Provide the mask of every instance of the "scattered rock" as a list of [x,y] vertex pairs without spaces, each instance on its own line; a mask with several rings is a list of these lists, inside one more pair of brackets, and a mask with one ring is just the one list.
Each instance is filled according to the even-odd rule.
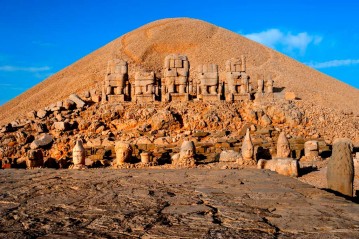
[[35,140],[30,144],[30,148],[33,149],[35,149],[47,146],[53,142],[53,137],[49,134],[43,134],[43,135],[39,137],[39,138]]

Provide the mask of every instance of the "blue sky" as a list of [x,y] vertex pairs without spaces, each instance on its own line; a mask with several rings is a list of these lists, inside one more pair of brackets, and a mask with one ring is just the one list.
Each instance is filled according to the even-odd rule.
[[79,59],[120,36],[145,24],[158,19],[173,17],[190,17],[204,20],[219,26],[241,34],[262,43],[359,89],[359,16],[359,3],[353,0],[317,0],[265,1],[260,0],[254,1],[245,0],[229,1],[126,1],[104,0],[0,0],[0,105],[1,105]]

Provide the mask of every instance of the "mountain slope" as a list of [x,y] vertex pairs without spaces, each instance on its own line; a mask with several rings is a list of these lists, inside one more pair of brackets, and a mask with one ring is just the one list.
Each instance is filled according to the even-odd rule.
[[[247,70],[254,83],[258,73],[272,76],[275,82],[275,87],[284,87],[284,91],[294,91],[299,98],[305,101],[322,106],[347,111],[352,111],[357,114],[359,113],[359,90],[304,65],[284,55],[230,31],[199,20],[183,18],[176,19],[166,19],[153,22],[126,34],[88,55],[27,91],[4,105],[0,109],[0,123],[5,123],[22,116],[33,109],[37,110],[59,100],[66,98],[72,93],[76,93],[93,88],[101,83],[104,78],[108,59],[121,58],[129,62],[129,76],[133,78],[135,71],[141,68],[154,70],[160,75],[165,56],[171,53],[179,53],[188,55],[191,66],[191,77],[195,77],[195,69],[198,64],[209,63],[215,63],[219,65],[219,70],[224,71],[226,60],[245,54],[247,58]],[[224,77],[223,72],[219,76]]]

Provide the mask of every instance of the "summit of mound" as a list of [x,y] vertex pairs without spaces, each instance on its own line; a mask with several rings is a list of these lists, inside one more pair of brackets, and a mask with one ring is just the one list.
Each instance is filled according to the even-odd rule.
[[[78,93],[99,86],[104,79],[107,63],[109,59],[120,58],[129,62],[129,75],[132,79],[136,70],[142,69],[153,70],[161,76],[161,70],[165,56],[172,53],[180,53],[188,56],[191,66],[191,77],[195,77],[195,70],[197,65],[207,63],[214,63],[219,65],[219,72],[224,71],[226,60],[244,54],[247,58],[247,71],[254,81],[257,74],[271,75],[275,83],[275,87],[284,88],[282,92],[289,91],[295,92],[298,97],[305,101],[325,107],[352,112],[359,114],[359,90],[319,72],[284,55],[235,33],[200,20],[184,18],[174,18],[161,20],[150,23],[124,35],[95,51],[57,73],[0,107],[0,123],[6,123],[24,115],[31,110],[37,110],[59,100],[65,99],[72,93]],[[224,77],[222,72],[219,77]]]

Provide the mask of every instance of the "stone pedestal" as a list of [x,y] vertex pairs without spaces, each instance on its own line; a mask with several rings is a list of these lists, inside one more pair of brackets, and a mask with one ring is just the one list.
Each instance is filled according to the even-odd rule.
[[155,100],[155,95],[153,94],[144,94],[142,95],[136,95],[136,102],[139,103],[143,103],[154,102]]
[[125,102],[125,95],[123,94],[119,94],[121,95],[107,95],[108,102],[111,103]]
[[216,95],[212,94],[214,95],[211,94],[207,94],[209,95],[202,95],[202,97],[201,97],[203,101],[220,101],[220,95],[214,94]]
[[226,96],[226,100],[227,102],[240,101],[250,100],[250,94],[248,93],[244,94],[227,94]]
[[189,101],[189,94],[187,93],[170,93],[168,97],[170,101],[181,101],[179,102]]

